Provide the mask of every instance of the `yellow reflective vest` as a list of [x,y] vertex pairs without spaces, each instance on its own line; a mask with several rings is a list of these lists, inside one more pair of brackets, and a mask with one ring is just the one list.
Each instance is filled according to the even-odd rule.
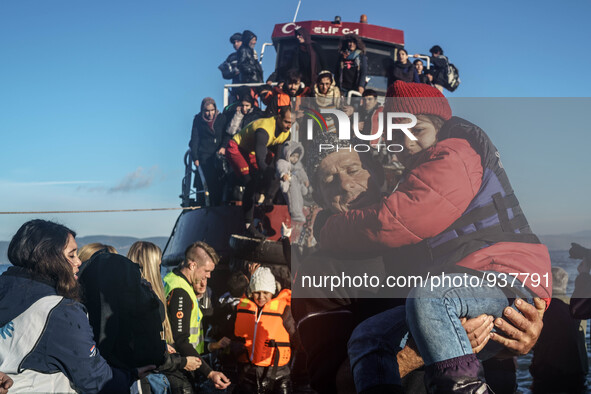
[[201,322],[203,315],[198,303],[196,295],[191,285],[183,277],[179,276],[173,272],[169,272],[164,278],[166,298],[175,289],[177,288],[185,290],[189,295],[192,302],[191,316],[190,321],[190,330],[189,343],[195,348],[199,354],[203,354],[204,350],[204,336]]
[[267,118],[262,118],[254,121],[249,124],[234,136],[233,139],[242,150],[249,152],[253,152],[255,148],[255,132],[259,129],[264,129],[267,133],[269,137],[267,144],[267,147],[281,144],[287,140],[290,135],[290,130],[281,133],[277,136],[275,135],[276,125],[276,117],[271,117]]

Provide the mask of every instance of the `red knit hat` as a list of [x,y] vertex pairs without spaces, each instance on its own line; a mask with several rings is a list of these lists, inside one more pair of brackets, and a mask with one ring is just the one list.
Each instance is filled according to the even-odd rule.
[[448,102],[444,95],[437,89],[427,84],[419,83],[409,83],[397,80],[388,88],[386,97],[394,99],[388,99],[386,103],[386,112],[403,112],[410,113],[414,115],[424,114],[435,115],[440,117],[445,120],[449,120],[452,116],[452,112]]

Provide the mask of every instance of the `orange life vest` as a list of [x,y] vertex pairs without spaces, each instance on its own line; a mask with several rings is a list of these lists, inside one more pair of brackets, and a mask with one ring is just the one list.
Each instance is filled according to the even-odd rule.
[[290,303],[292,290],[284,289],[274,298],[265,304],[259,316],[259,307],[250,299],[243,297],[237,307],[235,327],[235,336],[245,338],[245,346],[248,352],[248,360],[245,354],[238,361],[245,362],[250,362],[256,365],[265,367],[274,365],[283,366],[289,363],[291,354],[289,334],[283,324],[282,316],[285,309]]

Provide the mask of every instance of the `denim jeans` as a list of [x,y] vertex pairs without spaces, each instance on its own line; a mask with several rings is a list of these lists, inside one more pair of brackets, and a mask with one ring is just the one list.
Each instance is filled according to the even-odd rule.
[[[485,285],[477,287],[465,286],[436,287],[432,290],[428,287],[419,287],[412,290],[406,302],[406,307],[397,307],[369,318],[356,327],[348,343],[348,351],[357,391],[361,391],[382,384],[401,385],[396,355],[402,348],[405,337],[410,332],[426,365],[472,353],[470,342],[459,318],[463,317],[472,318],[482,314],[488,314],[497,317],[502,316],[503,309],[510,304],[506,295],[498,286],[490,287]],[[503,346],[491,341],[477,356],[482,360],[489,358],[500,351]],[[515,281],[514,286],[523,289],[523,294],[531,294],[526,288],[521,288],[521,282]],[[450,278],[467,275],[463,274],[447,274]],[[531,298],[525,301],[532,302]]]

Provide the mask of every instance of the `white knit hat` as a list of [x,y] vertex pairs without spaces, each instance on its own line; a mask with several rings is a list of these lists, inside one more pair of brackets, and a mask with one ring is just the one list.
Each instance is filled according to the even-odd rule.
[[253,274],[251,278],[249,287],[251,292],[264,291],[274,294],[276,290],[276,285],[275,278],[270,269],[266,267],[259,267]]

